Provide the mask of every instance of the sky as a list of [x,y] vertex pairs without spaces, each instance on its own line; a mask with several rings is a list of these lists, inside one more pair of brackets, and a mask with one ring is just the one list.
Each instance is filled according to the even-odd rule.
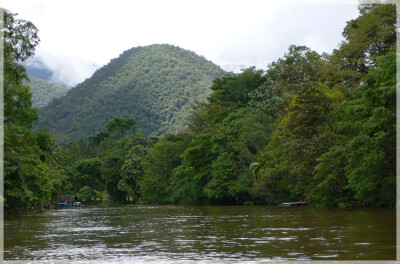
[[33,22],[39,30],[40,43],[36,50],[35,58],[39,60],[55,73],[53,77],[71,87],[90,77],[94,71],[120,55],[124,51],[133,47],[155,44],[171,44],[195,52],[225,69],[234,71],[252,66],[265,70],[267,65],[283,56],[291,44],[305,45],[318,52],[331,53],[343,40],[342,33],[347,21],[358,17],[358,0],[282,0],[278,1],[266,0],[109,0],[2,0],[0,6],[14,13],[18,13],[18,18]]

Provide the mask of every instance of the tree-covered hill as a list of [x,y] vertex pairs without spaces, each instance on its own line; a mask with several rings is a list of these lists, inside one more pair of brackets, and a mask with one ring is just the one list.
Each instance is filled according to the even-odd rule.
[[30,76],[29,77],[29,82],[24,83],[31,88],[30,89],[30,90],[32,94],[32,102],[34,107],[43,107],[47,105],[54,98],[58,98],[64,95],[68,92],[69,89],[64,87],[59,86],[55,84],[43,80]]
[[198,100],[204,100],[210,92],[212,81],[223,73],[219,66],[194,53],[175,46],[163,44],[149,46],[133,48],[124,52],[117,58],[110,61],[110,63],[96,71],[93,76],[75,87],[64,97],[54,100],[46,107],[40,110],[40,118],[36,124],[38,128],[47,127],[50,131],[60,133],[72,139],[86,137],[102,130],[107,121],[115,117],[131,116],[137,119],[140,130],[146,135],[159,135],[165,132],[177,132],[186,126],[192,103]]

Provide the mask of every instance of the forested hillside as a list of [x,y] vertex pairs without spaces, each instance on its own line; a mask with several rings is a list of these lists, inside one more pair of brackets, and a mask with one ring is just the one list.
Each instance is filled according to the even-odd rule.
[[[222,204],[239,205],[264,204],[275,205],[281,202],[305,200],[314,206],[339,207],[396,207],[396,6],[392,4],[364,4],[359,5],[360,17],[347,22],[343,32],[344,41],[329,54],[319,54],[308,47],[291,45],[282,57],[271,63],[266,71],[249,68],[239,73],[222,73],[220,68],[191,52],[169,45],[155,45],[128,50],[60,99],[55,99],[38,113],[31,105],[31,94],[22,81],[28,77],[20,63],[32,55],[38,42],[37,30],[31,23],[15,20],[12,14],[5,13],[6,26],[5,35],[6,40],[17,34],[24,37],[19,40],[23,43],[5,42],[4,129],[4,180],[6,212],[18,212],[56,202],[58,194],[77,194],[84,203],[203,204]],[[36,131],[32,129],[33,122],[39,118],[38,125],[75,139],[57,147],[47,129]],[[208,95],[207,101],[195,104],[193,111],[189,113],[189,104]],[[164,133],[162,137],[150,137]]]
[[29,75],[29,80],[24,82],[24,84],[30,87],[30,90],[32,94],[32,101],[33,107],[37,107],[38,108],[46,106],[53,98],[58,98],[64,95],[68,92],[69,89],[64,87],[59,86],[55,84],[43,80],[30,76]]
[[40,110],[40,119],[37,123],[38,128],[46,127],[52,132],[56,131],[72,139],[86,137],[102,130],[107,121],[115,117],[131,116],[135,118],[141,131],[146,135],[159,135],[165,132],[176,132],[184,128],[187,123],[187,117],[191,110],[191,106],[196,100],[203,101],[210,92],[209,88],[215,78],[221,75],[223,71],[217,66],[192,52],[170,45],[153,45],[149,46],[133,48],[126,51],[107,65],[96,71],[94,75],[73,89],[65,97],[55,100],[46,107]]

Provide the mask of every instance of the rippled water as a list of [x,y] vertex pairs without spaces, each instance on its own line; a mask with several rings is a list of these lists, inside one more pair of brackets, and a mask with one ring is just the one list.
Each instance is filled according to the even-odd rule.
[[388,260],[396,258],[396,214],[394,209],[323,209],[307,207],[280,207],[186,206],[121,206],[117,207],[87,207],[49,211],[42,214],[30,214],[15,216],[5,216],[5,260],[58,260],[81,261],[92,260],[109,263],[174,263],[178,261],[200,261],[212,263],[223,260],[255,261],[268,260],[377,260]]

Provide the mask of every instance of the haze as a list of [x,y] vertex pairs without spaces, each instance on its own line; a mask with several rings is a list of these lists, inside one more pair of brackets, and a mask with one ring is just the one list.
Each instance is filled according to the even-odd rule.
[[268,64],[284,55],[290,44],[305,45],[320,53],[325,52],[330,53],[343,39],[341,34],[346,22],[358,16],[357,1],[276,1],[254,0],[239,1],[235,0],[201,1],[167,0],[125,1],[119,0],[111,1],[73,0],[65,1],[37,0],[3,0],[1,6],[13,13],[18,13],[18,18],[31,21],[39,28],[40,44],[37,48],[35,58],[41,61],[54,72],[54,78],[72,87],[90,77],[94,71],[129,48],[157,43],[161,44],[166,43],[193,51],[229,71],[237,71],[241,68],[252,66],[265,69]]

